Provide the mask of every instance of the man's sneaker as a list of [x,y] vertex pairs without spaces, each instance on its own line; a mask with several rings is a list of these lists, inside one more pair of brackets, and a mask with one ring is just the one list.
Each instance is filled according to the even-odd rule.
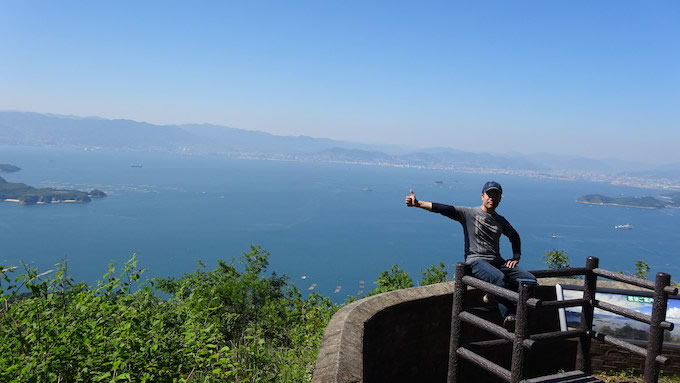
[[495,302],[494,298],[493,296],[489,294],[485,294],[482,298],[482,301],[487,304],[490,303]]
[[503,322],[503,326],[506,330],[510,332],[514,332],[515,330],[516,319],[515,316],[509,315],[510,316],[506,316]]

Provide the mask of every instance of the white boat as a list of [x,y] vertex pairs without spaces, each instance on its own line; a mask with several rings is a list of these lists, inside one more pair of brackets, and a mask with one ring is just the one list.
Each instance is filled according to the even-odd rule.
[[631,230],[632,228],[633,227],[629,224],[624,224],[620,225],[615,225],[615,229],[620,230]]

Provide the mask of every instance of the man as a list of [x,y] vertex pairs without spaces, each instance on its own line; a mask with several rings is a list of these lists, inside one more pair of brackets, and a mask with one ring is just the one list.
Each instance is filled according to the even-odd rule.
[[[496,212],[502,197],[502,188],[500,184],[490,180],[483,186],[481,195],[482,203],[480,207],[461,207],[423,201],[418,201],[412,189],[405,201],[408,207],[417,207],[446,216],[461,223],[463,227],[465,240],[465,262],[470,265],[472,275],[480,279],[502,287],[516,288],[519,279],[537,280],[532,274],[518,267],[521,254],[521,244],[519,235],[506,219]],[[504,327],[509,330],[514,330],[515,314],[515,304],[499,298],[497,301]],[[513,257],[507,261],[501,257],[499,243],[501,235],[507,235],[512,245]],[[486,295],[484,301],[489,301]]]

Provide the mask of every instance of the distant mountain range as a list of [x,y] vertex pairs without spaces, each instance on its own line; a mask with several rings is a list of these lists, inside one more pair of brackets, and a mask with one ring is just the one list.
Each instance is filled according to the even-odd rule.
[[238,129],[207,124],[159,125],[122,119],[111,120],[94,117],[81,117],[54,115],[24,112],[0,111],[0,144],[9,145],[46,146],[155,151],[210,153],[253,153],[272,154],[316,152],[337,147],[370,151],[375,148],[368,145],[301,136],[277,136],[263,132]]
[[278,136],[267,133],[207,124],[159,125],[128,120],[112,120],[93,117],[79,117],[11,111],[0,111],[0,145],[15,145],[81,148],[87,150],[114,150],[170,152],[197,154],[218,154],[241,158],[257,158],[312,161],[348,162],[383,165],[440,168],[463,170],[521,171],[536,176],[583,176],[584,172],[610,174],[619,177],[636,177],[641,178],[660,177],[680,179],[680,163],[654,169],[638,164],[615,160],[599,160],[543,153],[530,155],[481,153],[463,151],[449,148],[410,149],[397,146],[367,144],[303,136]]

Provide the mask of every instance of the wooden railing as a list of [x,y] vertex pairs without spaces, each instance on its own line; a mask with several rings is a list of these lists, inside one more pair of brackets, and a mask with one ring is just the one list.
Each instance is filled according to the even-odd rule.
[[[545,301],[534,298],[534,284],[520,283],[516,292],[470,276],[469,266],[462,262],[456,265],[449,352],[448,383],[458,383],[461,357],[508,382],[519,383],[524,379],[526,353],[538,342],[548,342],[578,337],[578,344],[575,371],[563,373],[565,380],[577,373],[585,375],[591,375],[590,345],[592,339],[607,343],[645,358],[644,383],[658,382],[659,367],[668,363],[668,357],[661,355],[664,330],[672,331],[674,324],[665,320],[669,295],[677,295],[679,288],[670,286],[670,274],[658,273],[655,282],[600,269],[598,257],[588,257],[585,268],[567,268],[552,270],[536,270],[530,272],[538,278],[546,277],[585,276],[583,298],[558,301]],[[655,291],[651,316],[597,300],[595,295],[598,276],[648,289]],[[517,305],[516,322],[514,333],[494,323],[462,310],[467,286],[473,287]],[[651,325],[646,349],[612,336],[593,331],[593,313],[595,308],[600,309]],[[579,327],[572,330],[529,334],[528,319],[531,310],[555,309],[578,306],[582,307]],[[481,356],[474,351],[512,342],[511,370],[509,370]],[[462,322],[480,328],[496,336],[499,339],[461,344]],[[551,376],[551,382],[559,382],[560,374]],[[538,382],[542,380],[534,378],[530,382]]]

